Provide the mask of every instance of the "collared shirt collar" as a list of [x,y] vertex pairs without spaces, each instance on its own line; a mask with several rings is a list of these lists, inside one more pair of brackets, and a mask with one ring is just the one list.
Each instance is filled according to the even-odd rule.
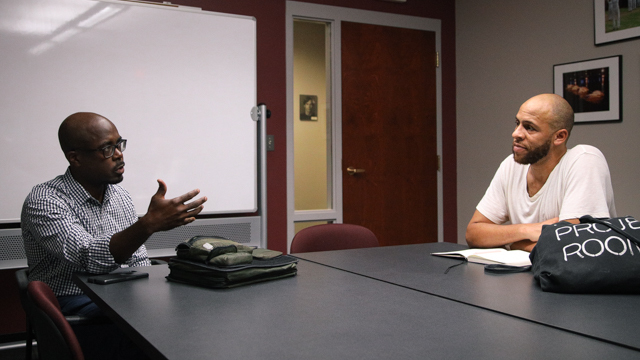
[[108,203],[110,196],[112,192],[112,185],[107,185],[105,191],[102,204],[90,194],[88,192],[73,176],[71,172],[69,167],[63,176],[63,180],[69,191],[69,196],[70,196],[76,199],[80,202],[93,202],[96,204],[100,205]]

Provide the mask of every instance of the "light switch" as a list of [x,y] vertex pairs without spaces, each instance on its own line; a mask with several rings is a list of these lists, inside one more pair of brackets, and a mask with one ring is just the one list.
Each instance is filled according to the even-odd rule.
[[274,135],[267,135],[267,151],[274,151],[275,149]]

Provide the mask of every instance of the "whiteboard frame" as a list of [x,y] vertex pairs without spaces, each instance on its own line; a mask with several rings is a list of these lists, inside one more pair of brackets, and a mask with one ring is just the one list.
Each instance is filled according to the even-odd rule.
[[[198,8],[145,2],[120,0],[87,0],[87,2],[92,1],[96,1],[104,3],[122,4],[126,6],[135,6],[153,8],[172,11],[178,11],[196,13],[200,13],[208,15],[219,16],[253,21],[253,46],[252,51],[254,56],[250,61],[253,63],[252,76],[253,81],[251,97],[255,103],[257,96],[257,31],[256,20],[254,17],[205,11]],[[252,171],[253,201],[252,205],[236,209],[208,210],[206,205],[204,214],[218,214],[251,213],[258,211],[260,206],[258,197],[259,193],[260,179],[258,159],[260,155],[258,140],[254,137],[252,140],[256,151],[253,157]],[[19,209],[12,209],[17,206],[12,205],[11,213],[3,215],[0,223],[16,223],[20,221],[19,216]],[[49,177],[28,185],[33,186],[40,182],[49,180],[55,176],[63,173],[66,168],[66,164],[63,156],[57,148],[58,154],[62,165],[57,174]],[[147,201],[155,191],[155,181],[153,189],[149,194],[145,194],[146,202],[143,206],[136,202],[136,209],[140,215],[145,214]],[[250,114],[251,108],[246,108],[246,121],[252,125],[255,135],[259,135],[259,124],[257,124],[251,119]],[[169,187],[169,192],[168,197],[178,196],[181,193],[171,193],[172,185],[168,183]],[[125,180],[122,185],[128,189],[127,178],[132,178],[125,173]],[[118,118],[114,117],[112,120],[120,128]],[[130,171],[135,174],[138,170],[134,165]],[[52,121],[57,121],[56,128],[62,120],[57,118]],[[128,136],[126,132],[121,133],[126,139]],[[55,139],[56,134],[53,132],[50,137]],[[27,192],[19,195],[26,196]],[[133,139],[129,139],[133,146]],[[105,116],[110,117],[110,114],[104,114]],[[207,193],[201,194],[207,196]],[[14,217],[18,214],[18,218]],[[131,145],[129,148],[133,149]]]

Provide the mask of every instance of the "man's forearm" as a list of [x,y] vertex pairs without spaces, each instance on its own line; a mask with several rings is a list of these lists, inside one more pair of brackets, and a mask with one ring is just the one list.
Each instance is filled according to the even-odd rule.
[[[531,240],[524,240],[518,241],[510,245],[511,250],[523,250],[531,252],[536,245],[541,234],[537,234],[535,241]],[[559,218],[556,218],[540,223],[540,231],[542,230],[542,226],[551,224],[559,222]],[[575,224],[579,224],[579,219],[565,219],[565,221]]]
[[528,240],[530,229],[530,224],[521,224],[501,225],[489,223],[472,223],[467,227],[466,236],[467,243],[470,247],[481,248],[501,247],[523,240]]
[[522,250],[526,251],[531,252],[535,246],[536,246],[537,242],[533,242],[529,240],[522,240],[514,243],[510,245],[510,249],[513,250]]
[[515,248],[526,249],[529,251],[534,247],[540,236],[542,230],[542,226],[558,222],[559,218],[554,218],[540,223],[524,224],[516,224],[504,225],[493,223],[477,210],[467,228],[466,239],[469,246],[482,248],[499,247],[511,244],[515,245]]
[[153,233],[142,218],[128,228],[120,232],[113,235],[110,241],[109,249],[116,263],[120,264],[126,262],[132,255]]
[[159,187],[157,192],[151,199],[147,213],[130,227],[112,236],[109,249],[112,255],[117,263],[124,263],[154,232],[169,230],[193,222],[195,218],[203,209],[203,203],[207,201],[206,196],[190,202],[189,201],[199,194],[199,190],[193,190],[178,197],[171,199],[164,199],[167,189],[166,185],[162,180],[158,180]]

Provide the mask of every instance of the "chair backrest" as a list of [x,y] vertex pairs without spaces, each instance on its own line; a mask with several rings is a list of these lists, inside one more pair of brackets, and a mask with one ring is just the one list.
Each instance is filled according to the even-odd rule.
[[84,360],[84,356],[79,343],[73,330],[61,311],[60,306],[53,292],[48,285],[40,281],[31,281],[27,287],[27,292],[29,297],[33,304],[32,314],[33,326],[35,331],[38,349],[38,359],[44,360],[53,359],[61,359]]
[[26,268],[17,270],[15,274],[17,283],[18,283],[20,300],[22,306],[28,318],[30,309],[29,309],[28,305],[27,290],[27,286],[29,282],[28,277],[28,268]]
[[362,226],[350,224],[323,224],[309,227],[299,231],[295,236],[292,242],[290,252],[294,253],[338,250],[375,247],[380,245],[374,233]]
[[32,319],[32,306],[27,294],[27,287],[29,282],[28,277],[28,268],[27,268],[17,270],[15,274],[17,283],[18,284],[20,301],[26,316],[26,337],[25,360],[32,360],[32,344],[33,340]]

